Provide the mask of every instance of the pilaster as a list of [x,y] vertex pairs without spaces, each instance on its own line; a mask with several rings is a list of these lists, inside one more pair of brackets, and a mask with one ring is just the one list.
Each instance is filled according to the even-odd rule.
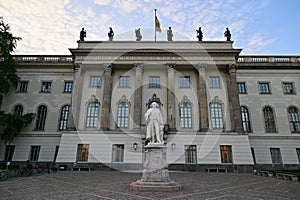
[[112,70],[112,65],[110,64],[103,64],[104,70],[104,75],[103,96],[102,102],[101,123],[101,128],[104,130],[108,130],[108,123],[110,110],[111,100],[112,76],[111,78]]
[[143,64],[141,63],[136,63],[135,65],[134,63],[135,73],[135,82],[134,101],[134,112],[133,117],[134,123],[133,127],[139,129],[142,123],[142,78]]
[[175,68],[174,70],[175,64],[166,64],[168,65],[167,72],[167,123],[169,126],[169,130],[176,130],[175,113],[175,74]]

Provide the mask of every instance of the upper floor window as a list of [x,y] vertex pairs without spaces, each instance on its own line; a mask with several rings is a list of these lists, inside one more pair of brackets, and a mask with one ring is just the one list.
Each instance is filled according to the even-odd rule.
[[247,108],[243,106],[241,108],[241,113],[242,121],[243,131],[246,132],[251,132],[250,123],[249,112]]
[[120,76],[119,79],[119,87],[122,88],[129,88],[130,86],[130,76]]
[[186,102],[182,102],[181,104],[180,102],[180,108],[179,112],[180,118],[180,127],[183,128],[192,128],[192,117],[191,104]]
[[219,103],[213,102],[215,103],[211,103],[210,108],[211,114],[212,128],[221,128],[219,129],[223,128],[223,116],[222,107],[221,103]]
[[121,128],[124,128],[128,127],[129,108],[129,106],[127,102],[122,102],[118,104],[117,119],[117,126]]
[[265,129],[267,133],[277,132],[276,131],[276,126],[274,113],[272,108],[267,106],[263,110],[264,119],[265,123]]
[[259,93],[262,94],[270,94],[271,93],[270,88],[270,87],[269,83],[265,82],[260,82],[259,85]]
[[220,88],[220,77],[218,76],[210,76],[209,79],[209,87],[212,88]]
[[179,77],[179,87],[182,88],[190,88],[191,86],[191,80],[190,76],[183,76]]
[[240,83],[242,82],[238,83],[237,82],[238,92],[240,94],[246,94],[247,93],[246,90],[246,83]]
[[47,107],[43,105],[42,105],[40,106],[39,106],[37,114],[35,129],[36,131],[40,131],[44,130],[46,117],[47,113]]
[[97,102],[92,102],[88,104],[87,111],[86,123],[86,127],[95,127],[93,128],[97,127],[98,120],[99,114],[99,103]]
[[77,159],[75,159],[79,162],[84,162],[88,161],[89,151],[89,144],[78,144],[77,153]]
[[192,164],[196,164],[197,162],[197,154],[196,145],[185,145],[185,163]]
[[69,113],[70,107],[69,105],[65,105],[61,110],[60,117],[59,126],[59,130],[65,130],[67,129],[67,125]]
[[26,93],[27,92],[28,82],[29,81],[19,81],[17,87],[16,92],[21,93]]
[[283,89],[283,93],[286,94],[295,94],[294,86],[292,82],[283,82],[282,85]]
[[160,88],[160,77],[158,76],[150,76],[149,79],[149,88]]
[[14,109],[14,113],[13,114],[21,116],[23,113],[23,106],[21,105],[16,105]]
[[72,91],[73,86],[73,82],[71,81],[66,81],[64,87],[64,92],[67,93],[71,93]]
[[51,91],[51,86],[52,82],[48,81],[43,81],[42,83],[41,92],[44,93],[50,93]]
[[298,109],[295,107],[290,107],[288,110],[288,116],[290,127],[292,133],[300,133],[300,123]]
[[101,76],[91,76],[90,79],[89,86],[92,87],[99,87],[100,89],[101,85]]

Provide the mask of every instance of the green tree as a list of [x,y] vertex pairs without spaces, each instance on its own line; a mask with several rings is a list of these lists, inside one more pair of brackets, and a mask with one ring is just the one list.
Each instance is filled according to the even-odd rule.
[[[18,77],[17,73],[17,69],[18,65],[11,53],[15,50],[17,43],[22,38],[18,37],[14,37],[12,33],[10,33],[10,27],[7,23],[6,25],[1,19],[0,24],[0,109],[1,109],[2,104],[4,96],[10,91],[11,87],[16,87],[20,78]],[[5,143],[11,143],[16,136],[20,133],[21,129],[31,123],[35,115],[34,113],[28,113],[21,116],[13,114],[6,113],[0,110],[0,130],[1,138]]]

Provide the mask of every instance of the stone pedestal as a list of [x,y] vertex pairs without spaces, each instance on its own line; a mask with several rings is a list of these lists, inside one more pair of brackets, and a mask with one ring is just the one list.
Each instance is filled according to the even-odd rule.
[[167,147],[165,145],[161,144],[154,143],[150,143],[145,147],[146,159],[143,166],[143,171],[142,178],[139,180],[130,184],[130,189],[136,191],[176,191],[182,189],[181,185],[175,182],[170,179],[168,169],[168,165],[166,159],[166,151]]

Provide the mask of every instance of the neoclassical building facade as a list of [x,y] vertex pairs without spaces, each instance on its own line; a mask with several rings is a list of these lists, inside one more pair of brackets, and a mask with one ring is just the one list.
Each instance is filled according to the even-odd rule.
[[164,140],[167,147],[167,160],[171,169],[204,170],[210,168],[220,168],[232,171],[248,171],[256,167],[280,167],[299,168],[300,156],[300,123],[299,119],[300,99],[300,56],[258,56],[240,55],[241,49],[233,48],[233,42],[229,41],[223,42],[219,41],[195,42],[191,41],[159,42],[142,41],[138,42],[124,41],[80,41],[77,48],[70,49],[72,56],[14,56],[19,64],[18,74],[21,78],[17,88],[11,91],[5,98],[1,109],[16,114],[32,112],[37,114],[30,126],[26,127],[11,144],[0,144],[0,160],[17,162],[29,160],[33,162],[55,162],[74,170],[79,169],[108,167],[121,170],[141,169],[144,158],[144,147],[147,143],[145,136],[145,123],[144,115],[152,102],[158,103],[164,119]]

